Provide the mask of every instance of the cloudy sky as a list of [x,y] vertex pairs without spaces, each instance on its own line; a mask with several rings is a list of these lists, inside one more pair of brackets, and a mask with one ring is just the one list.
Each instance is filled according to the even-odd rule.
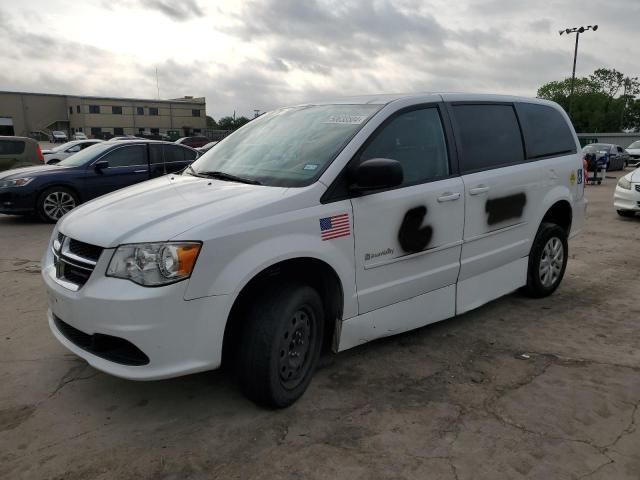
[[354,94],[427,91],[468,91],[534,95],[541,84],[570,75],[574,37],[558,36],[559,28],[598,23],[599,30],[581,36],[577,75],[585,75],[599,67],[615,68],[631,76],[640,76],[640,0],[248,0],[222,1],[200,0],[0,0],[0,90],[156,98],[156,67],[162,99],[190,95],[207,97],[207,112],[217,118],[234,112],[252,117],[253,109],[268,110],[278,106]]

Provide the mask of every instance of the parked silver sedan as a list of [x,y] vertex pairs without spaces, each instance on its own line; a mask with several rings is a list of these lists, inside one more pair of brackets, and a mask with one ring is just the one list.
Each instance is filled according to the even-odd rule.
[[44,157],[44,163],[49,164],[55,164],[88,147],[102,142],[102,140],[96,139],[89,139],[85,140],[76,140],[65,143],[48,150],[43,150],[42,153]]

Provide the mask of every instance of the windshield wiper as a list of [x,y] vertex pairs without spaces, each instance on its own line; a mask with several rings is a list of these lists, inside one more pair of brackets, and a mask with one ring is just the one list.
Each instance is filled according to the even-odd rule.
[[219,171],[205,171],[203,172],[197,172],[196,175],[211,178],[242,183],[254,185],[261,185],[261,182],[251,179],[241,177],[237,176],[227,173]]

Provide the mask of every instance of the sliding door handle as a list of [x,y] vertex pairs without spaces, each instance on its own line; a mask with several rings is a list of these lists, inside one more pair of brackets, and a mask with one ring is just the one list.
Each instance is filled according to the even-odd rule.
[[441,203],[445,202],[458,200],[461,196],[461,194],[460,193],[456,193],[446,192],[441,196],[437,198],[437,201]]
[[477,195],[488,192],[490,188],[484,185],[480,185],[476,187],[469,190],[469,194],[472,195]]

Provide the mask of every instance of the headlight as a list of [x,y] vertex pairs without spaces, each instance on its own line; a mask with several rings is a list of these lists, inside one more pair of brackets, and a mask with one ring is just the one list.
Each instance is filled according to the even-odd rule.
[[140,285],[147,286],[159,286],[174,283],[190,277],[202,244],[198,242],[168,242],[166,243],[154,243],[123,245],[118,247],[112,257],[107,270],[107,276],[130,280]]
[[28,177],[24,177],[22,178],[12,179],[10,180],[0,181],[0,188],[15,187],[19,187],[24,186],[30,183],[33,179],[34,178]]
[[629,190],[631,189],[631,184],[630,180],[626,179],[625,177],[621,177],[618,181],[617,185],[621,188]]

